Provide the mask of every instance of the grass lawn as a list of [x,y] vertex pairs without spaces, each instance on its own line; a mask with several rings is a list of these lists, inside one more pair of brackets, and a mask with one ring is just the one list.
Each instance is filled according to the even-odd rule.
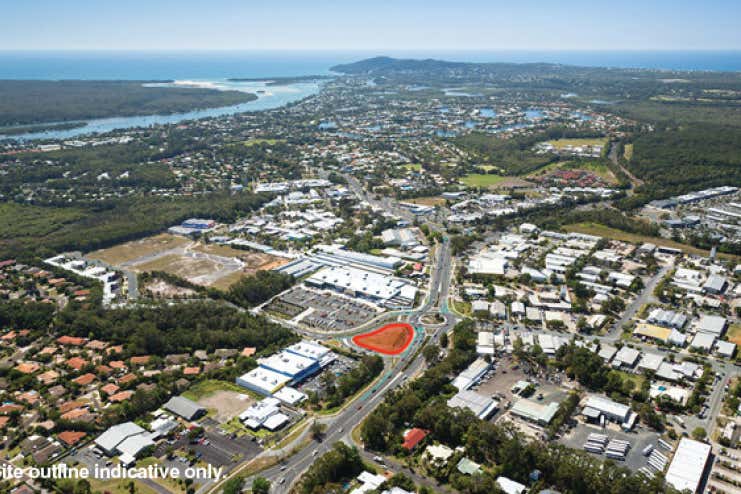
[[285,142],[285,139],[273,139],[255,138],[244,142],[244,146],[252,146],[260,144],[264,144],[273,145],[279,143]]
[[456,312],[465,316],[470,316],[472,313],[471,303],[469,302],[456,300],[451,298],[451,309]]
[[[111,480],[99,480],[91,478],[89,479],[92,492],[97,492],[113,494],[129,494],[130,492],[128,487],[130,480],[123,479]],[[134,482],[137,494],[159,494],[155,490],[139,481],[132,481]]]
[[736,323],[730,325],[727,332],[727,337],[728,341],[735,343],[737,345],[741,345],[741,323]]
[[506,180],[508,178],[503,176],[492,174],[469,174],[460,179],[462,183],[470,187],[492,187]]
[[573,138],[571,139],[560,139],[549,141],[547,142],[559,150],[570,146],[574,147],[581,146],[604,146],[608,140],[605,138]]
[[[641,243],[648,242],[667,247],[680,249],[687,253],[707,256],[709,252],[705,250],[694,247],[661,237],[657,237],[635,234],[612,228],[596,223],[586,222],[566,225],[562,228],[569,232],[575,232],[600,236],[616,240],[634,243]],[[741,257],[728,254],[719,253],[718,256],[738,261]]]
[[213,379],[201,381],[196,383],[183,393],[181,394],[190,400],[197,401],[218,391],[233,391],[238,393],[250,395],[252,398],[260,399],[261,397],[255,393],[234,383],[225,381],[211,380]]
[[626,144],[624,147],[624,158],[628,161],[632,160],[634,146],[631,142],[630,144]]
[[644,382],[646,378],[643,374],[637,374],[629,373],[622,371],[614,371],[619,373],[624,380],[629,379],[634,382],[633,390],[640,389]]
[[445,205],[445,199],[441,197],[437,196],[431,196],[429,197],[420,197],[408,200],[407,202],[411,202],[411,203],[434,207],[438,205]]

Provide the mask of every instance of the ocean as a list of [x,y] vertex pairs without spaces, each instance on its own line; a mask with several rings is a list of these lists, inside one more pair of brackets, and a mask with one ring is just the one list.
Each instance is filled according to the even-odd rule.
[[234,78],[257,78],[328,74],[331,66],[381,55],[409,58],[433,58],[455,61],[482,62],[511,62],[515,63],[546,62],[570,65],[683,70],[741,71],[741,51],[450,51],[446,52],[404,51],[394,52],[262,51],[180,52],[18,52],[0,51],[0,79],[31,79],[144,80],[208,80]]
[[[68,139],[87,134],[107,132],[116,129],[175,123],[186,120],[277,108],[319,92],[321,84],[313,81],[298,81],[284,86],[268,87],[260,81],[233,82],[226,79],[235,78],[267,79],[273,77],[287,77],[331,74],[330,68],[336,64],[347,63],[381,55],[403,58],[434,58],[444,60],[471,62],[506,62],[515,63],[548,62],[568,65],[684,70],[741,71],[741,51],[713,52],[666,52],[526,51],[389,52],[384,53],[362,52],[289,52],[285,51],[219,52],[0,52],[0,79],[62,80],[67,79],[99,80],[188,81],[193,84],[258,93],[258,99],[244,104],[194,111],[180,114],[121,117],[87,120],[84,126],[72,129],[53,130],[14,135],[12,139],[25,140],[48,139]],[[0,139],[11,136],[3,136],[0,128]]]

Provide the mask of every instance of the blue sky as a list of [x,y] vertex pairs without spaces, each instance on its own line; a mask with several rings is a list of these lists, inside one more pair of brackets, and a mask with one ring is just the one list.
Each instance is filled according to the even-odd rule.
[[10,0],[0,3],[0,50],[92,49],[147,50],[297,50],[642,50],[741,49],[741,0],[626,0],[620,1],[588,0],[374,0],[277,0],[257,2],[250,0]]

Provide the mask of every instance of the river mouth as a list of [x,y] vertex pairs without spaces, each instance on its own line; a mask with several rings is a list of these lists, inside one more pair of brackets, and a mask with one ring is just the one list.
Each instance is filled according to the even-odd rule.
[[[180,122],[231,115],[245,112],[271,110],[300,100],[318,93],[322,85],[321,81],[305,81],[282,85],[270,85],[270,78],[258,81],[198,80],[186,80],[163,83],[149,83],[144,86],[161,87],[193,87],[244,92],[254,94],[257,99],[243,103],[227,106],[192,110],[188,112],[159,115],[148,115],[104,118],[76,121],[74,128],[51,129],[28,133],[0,134],[0,139],[12,139],[20,141],[70,139],[87,135],[134,128],[144,128],[156,125],[176,124]],[[38,127],[49,126],[62,126],[72,122],[47,122],[34,125]]]

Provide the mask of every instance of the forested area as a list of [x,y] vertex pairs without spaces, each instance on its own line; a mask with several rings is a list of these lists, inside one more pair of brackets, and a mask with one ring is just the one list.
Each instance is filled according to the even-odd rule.
[[456,138],[455,143],[461,148],[474,153],[481,159],[481,164],[497,166],[504,174],[522,175],[531,172],[552,162],[558,161],[558,156],[551,154],[536,154],[532,148],[538,142],[542,141],[544,137],[540,135],[517,137],[506,139],[493,135],[476,132]]
[[269,270],[267,271],[259,271],[253,275],[242,278],[231,286],[226,295],[227,300],[243,307],[253,307],[262,303],[274,296],[293,286],[295,279],[290,275],[275,271]]
[[[513,429],[477,419],[471,412],[446,407],[446,398],[456,391],[450,384],[451,378],[475,358],[476,337],[472,321],[465,321],[454,327],[453,348],[445,359],[428,369],[421,378],[391,393],[363,424],[361,434],[367,449],[405,455],[401,447],[401,434],[410,424],[430,431],[427,441],[439,441],[452,448],[463,446],[467,457],[478,463],[497,466],[492,472],[467,476],[452,472],[439,472],[460,492],[475,494],[498,492],[494,480],[497,475],[504,475],[515,480],[529,484],[534,493],[551,486],[561,491],[578,494],[599,492],[621,494],[646,494],[660,492],[675,492],[665,486],[660,474],[647,482],[645,478],[611,462],[606,462],[582,452],[573,450],[557,444],[526,441]],[[528,475],[534,469],[541,470],[542,478],[533,484]]]
[[255,347],[261,352],[277,351],[287,344],[299,340],[291,330],[270,322],[263,318],[212,302],[205,301],[174,305],[164,304],[153,307],[61,311],[52,327],[57,334],[86,337],[124,344],[127,354],[150,354],[163,355],[169,353],[192,352],[199,349],[204,349],[210,352],[218,348],[233,348],[240,349],[246,346]]
[[363,469],[363,463],[359,453],[355,447],[350,447],[342,442],[338,442],[333,445],[332,450],[318,458],[301,477],[297,485],[292,490],[292,494],[324,494],[332,492],[342,492],[343,483],[356,477]]
[[120,199],[87,208],[73,207],[49,207],[26,205],[9,202],[0,205],[0,222],[5,226],[0,232],[0,257],[34,253],[43,256],[62,251],[73,250],[87,251],[106,247],[159,232],[190,217],[198,216],[212,218],[218,221],[233,221],[240,215],[255,210],[271,197],[265,195],[216,193],[206,195],[168,198],[148,197]]
[[253,94],[235,91],[222,91],[199,88],[169,87],[146,87],[144,81],[93,81],[71,80],[62,81],[44,80],[0,80],[0,126],[5,126],[120,116],[163,114],[183,112],[195,109],[233,105],[257,99]]

